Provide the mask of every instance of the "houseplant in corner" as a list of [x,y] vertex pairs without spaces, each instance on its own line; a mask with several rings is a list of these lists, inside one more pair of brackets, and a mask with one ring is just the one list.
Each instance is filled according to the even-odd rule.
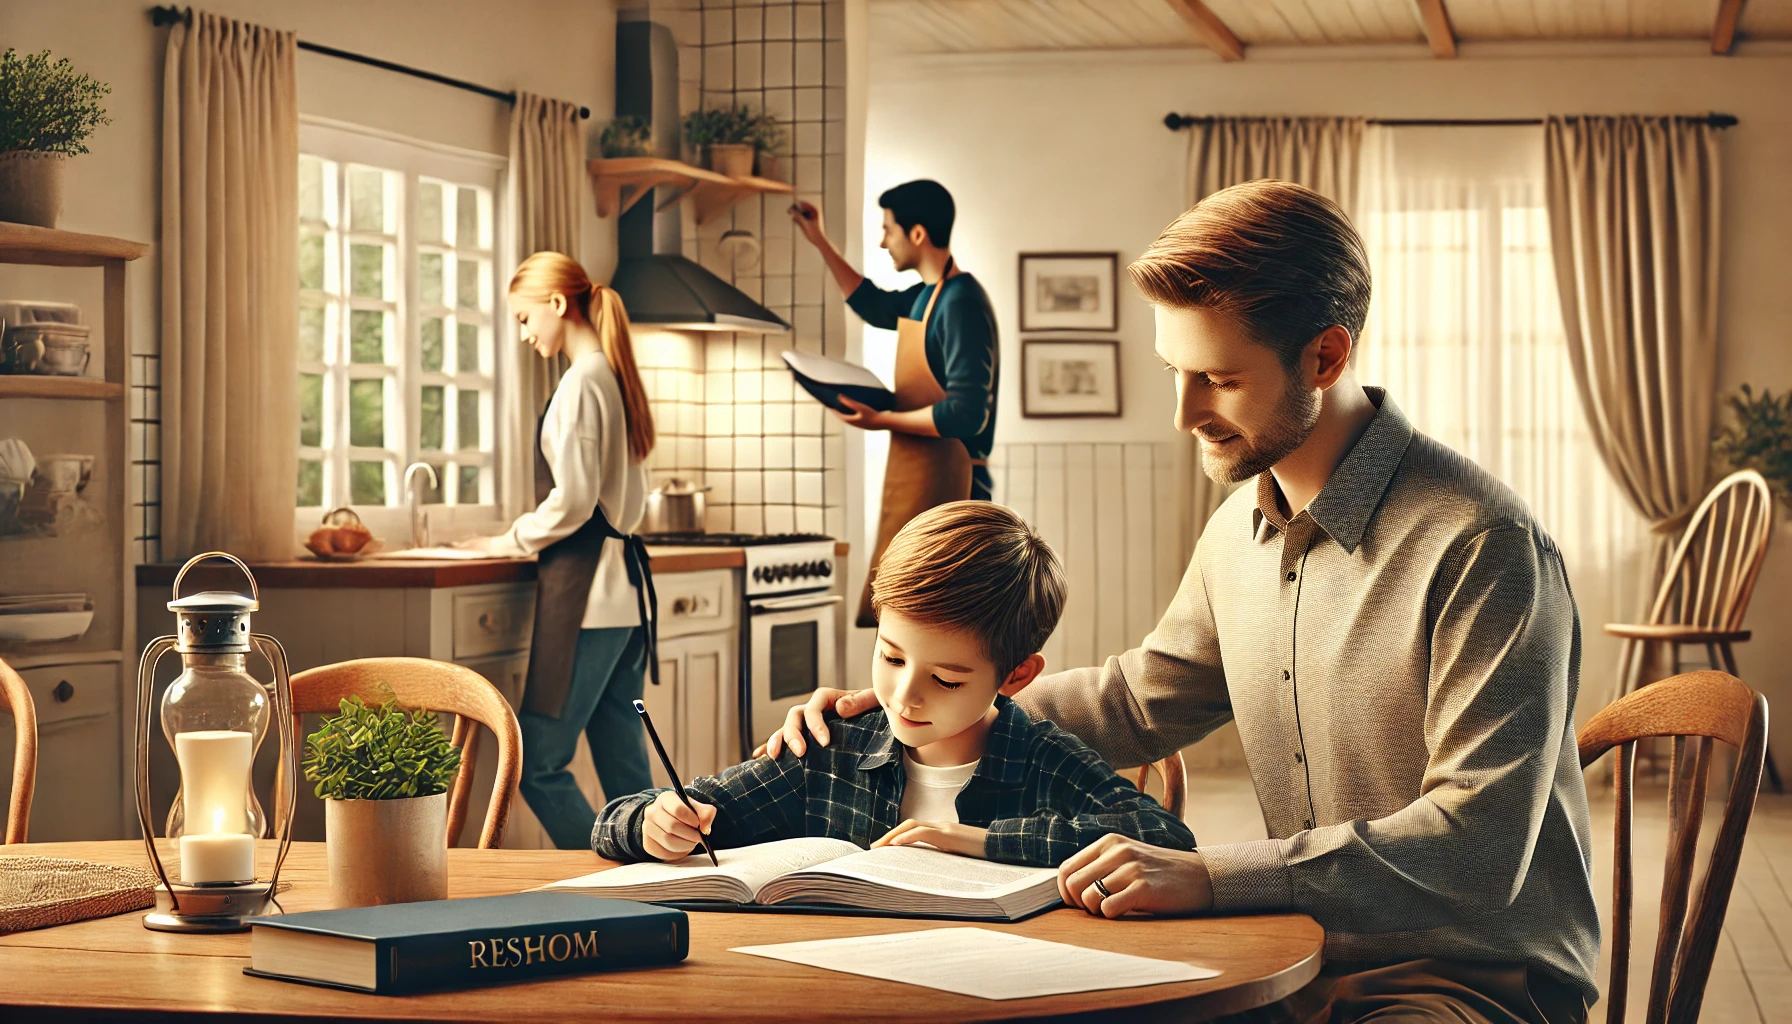
[[325,717],[306,741],[303,770],[324,802],[329,883],[333,905],[339,908],[446,898],[447,794],[460,763],[460,754],[441,729],[433,713],[420,709],[400,709],[388,688],[386,701],[370,708],[357,696],[341,700],[338,715]]
[[1731,420],[1714,431],[1713,452],[1716,464],[1728,470],[1755,469],[1766,479],[1783,511],[1792,512],[1792,392],[1777,397],[1765,388],[1757,395],[1749,384],[1741,384],[1739,391],[1723,400]]
[[67,59],[52,61],[48,50],[20,57],[10,48],[0,55],[0,220],[54,228],[61,210],[64,170],[68,157],[88,153],[85,141],[96,128],[111,123],[98,101],[109,93],[109,87],[75,70]]
[[711,108],[694,111],[684,118],[684,129],[686,140],[694,150],[701,152],[707,169],[732,177],[744,177],[752,175],[756,138],[753,113],[743,106],[728,108]]

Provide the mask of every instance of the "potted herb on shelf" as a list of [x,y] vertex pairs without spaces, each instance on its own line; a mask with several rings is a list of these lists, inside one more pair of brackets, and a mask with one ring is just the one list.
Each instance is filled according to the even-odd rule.
[[50,50],[19,56],[10,48],[0,55],[0,220],[53,228],[61,211],[64,171],[67,158],[89,152],[84,142],[98,126],[111,124],[98,100],[109,93],[109,86],[75,70],[67,59],[51,60]]
[[685,138],[692,148],[700,152],[708,169],[732,177],[744,177],[752,175],[755,150],[755,115],[745,106],[696,110],[684,118]]
[[604,159],[650,156],[651,127],[645,118],[638,115],[623,115],[615,118],[605,126],[600,135],[600,146]]
[[326,848],[330,894],[335,907],[348,907],[444,899],[447,891],[446,854],[447,795],[460,763],[460,754],[441,729],[434,714],[424,709],[400,709],[388,688],[387,699],[377,707],[368,707],[358,696],[342,699],[338,715],[325,717],[306,742],[303,770],[325,804]]
[[778,153],[785,141],[785,131],[780,122],[769,112],[762,112],[753,116],[751,128],[756,154],[756,176],[771,180],[780,180],[778,160]]

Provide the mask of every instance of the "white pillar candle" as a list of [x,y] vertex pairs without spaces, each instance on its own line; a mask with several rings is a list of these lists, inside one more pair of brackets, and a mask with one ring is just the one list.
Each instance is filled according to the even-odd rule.
[[179,838],[181,883],[189,885],[207,883],[252,881],[255,877],[254,856],[255,851],[254,838],[248,833],[187,835]]
[[247,799],[253,750],[253,737],[248,731],[204,730],[177,733],[175,737],[176,754],[180,767],[184,818],[183,835],[248,834]]

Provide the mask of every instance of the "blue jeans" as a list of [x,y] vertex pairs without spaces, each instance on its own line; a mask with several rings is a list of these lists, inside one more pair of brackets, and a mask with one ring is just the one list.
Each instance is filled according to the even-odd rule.
[[569,693],[558,719],[523,711],[518,717],[524,748],[519,791],[558,849],[590,849],[596,814],[567,768],[576,753],[580,733],[587,737],[594,765],[606,799],[638,793],[653,786],[644,730],[632,702],[642,697],[646,653],[644,629],[638,627],[580,630]]

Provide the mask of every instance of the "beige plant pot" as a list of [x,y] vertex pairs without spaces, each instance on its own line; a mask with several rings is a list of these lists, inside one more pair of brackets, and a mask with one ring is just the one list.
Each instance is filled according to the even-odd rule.
[[761,150],[756,152],[756,177],[773,181],[782,181],[779,166],[779,157],[774,153]]
[[62,208],[65,155],[30,151],[0,152],[0,220],[54,229]]
[[331,903],[340,908],[445,899],[447,895],[446,836],[447,793],[427,797],[379,800],[325,800],[326,849]]
[[755,147],[747,144],[727,144],[707,146],[709,169],[721,174],[733,177],[746,177],[752,175],[755,151]]

